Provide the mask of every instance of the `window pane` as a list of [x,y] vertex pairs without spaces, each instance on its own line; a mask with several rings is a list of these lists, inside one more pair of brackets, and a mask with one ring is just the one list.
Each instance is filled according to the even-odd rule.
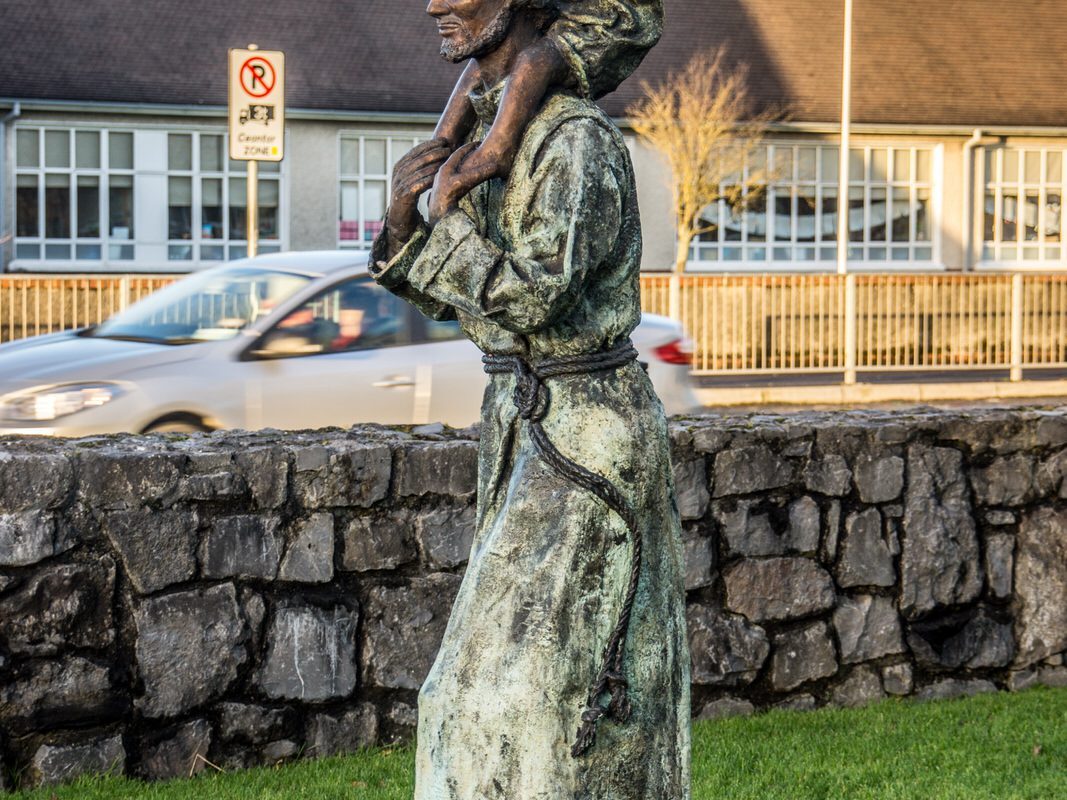
[[798,180],[804,182],[814,182],[816,179],[816,150],[813,148],[798,148]]
[[775,211],[774,228],[776,241],[792,241],[792,202],[791,193],[786,187],[775,192]]
[[930,197],[930,189],[921,188],[916,190],[916,241],[923,242],[931,242],[931,235],[929,215]]
[[133,169],[133,134],[128,132],[122,133],[110,132],[108,136],[109,146],[109,165],[111,169]]
[[865,204],[863,187],[850,187],[849,192],[849,209],[848,213],[849,237],[850,242],[864,242],[864,218]]
[[71,234],[70,203],[70,175],[46,175],[45,186],[45,237],[50,238],[69,238]]
[[1063,154],[1059,151],[1052,151],[1047,154],[1047,182],[1057,185],[1063,184]]
[[869,241],[885,242],[887,238],[887,194],[885,189],[871,189]]
[[71,257],[71,248],[69,244],[46,244],[45,249],[45,260],[69,260]]
[[783,146],[775,146],[775,181],[783,183],[791,183],[793,180],[793,151],[791,147]]
[[850,149],[850,173],[849,177],[850,183],[863,183],[865,180],[865,152],[861,149]]
[[892,212],[891,239],[895,242],[909,242],[911,237],[910,230],[910,191],[905,188],[895,188],[892,193]]
[[[222,180],[215,178],[206,178],[202,180],[201,215],[201,238],[206,239],[220,239],[224,237],[222,201]],[[202,258],[204,252],[202,248]]]
[[984,205],[984,241],[989,242],[995,241],[996,207],[996,196],[991,192],[986,194]]
[[1018,219],[1018,197],[1015,190],[1005,190],[1003,194],[1001,215],[1002,225],[1002,241],[1017,241],[1018,235],[1017,227]]
[[822,190],[822,219],[821,232],[823,241],[835,241],[837,233],[837,189],[827,187]]
[[821,171],[821,180],[826,183],[836,183],[839,178],[839,162],[840,152],[838,147],[824,147],[821,151],[822,164]]
[[359,139],[345,138],[341,140],[341,174],[348,175],[357,175],[360,173],[359,160]]
[[[743,236],[743,211],[739,208],[733,207],[724,201],[725,208],[726,212],[725,216],[724,239],[729,242],[741,241]],[[728,187],[727,193],[735,192],[735,187]]]
[[1004,151],[1002,154],[1004,166],[1004,174],[1003,181],[1009,183],[1017,183],[1019,179],[1019,164],[1020,152]]
[[1032,151],[1026,151],[1024,157],[1024,174],[1025,182],[1029,184],[1040,184],[1041,174],[1040,162],[1041,156],[1040,152]]
[[23,237],[36,237],[40,236],[39,226],[38,179],[36,175],[19,175],[17,179],[16,206],[16,236]]
[[798,190],[797,205],[797,234],[796,241],[801,242],[814,242],[816,230],[816,198],[814,189],[805,189]]
[[987,185],[993,185],[999,182],[997,155],[996,151],[987,148],[985,151],[985,178]]
[[70,168],[70,135],[68,131],[45,131],[45,167],[62,168]]
[[387,170],[386,163],[386,142],[382,139],[365,139],[364,152],[365,160],[363,172],[368,175],[381,175],[386,174]]
[[893,155],[894,166],[893,177],[893,182],[904,183],[911,182],[911,151],[906,149],[895,149]]
[[245,179],[230,179],[229,186],[229,239],[234,240],[244,240],[247,235],[247,189]]
[[718,204],[708,207],[701,213],[699,223],[699,228],[705,231],[697,236],[699,242],[703,242],[718,243],[720,231],[718,222],[719,218]]
[[920,183],[931,183],[931,151],[919,149],[916,154],[916,181]]
[[96,176],[84,176],[78,176],[77,183],[78,188],[76,202],[78,224],[77,236],[87,238],[95,238],[100,236],[100,179]]
[[1045,211],[1045,240],[1051,242],[1059,242],[1061,238],[1062,206],[1062,196],[1057,193],[1048,193]]
[[223,170],[223,139],[222,135],[200,134],[200,171],[205,172],[218,172]]
[[168,139],[168,166],[170,170],[188,171],[192,169],[192,136],[188,134],[169,134]]
[[39,142],[39,132],[35,129],[30,130],[18,130],[16,135],[17,167],[36,167],[40,165]]
[[[126,175],[110,175],[109,180],[109,234],[112,239],[119,240],[127,240],[132,239],[134,234],[133,197],[133,177]],[[112,258],[125,258],[127,250],[112,248]],[[132,259],[132,248],[130,248],[128,257]]]
[[76,167],[81,168],[96,169],[100,168],[100,133],[93,131],[79,131],[75,133],[76,157]]
[[279,235],[279,185],[276,180],[259,182],[257,193],[259,206],[258,211],[258,226],[259,236],[264,239],[277,239]]
[[1026,241],[1036,241],[1038,237],[1039,211],[1039,196],[1036,191],[1030,190],[1025,194],[1024,225],[1025,225],[1024,236]]
[[888,152],[884,149],[872,149],[871,154],[871,170],[870,181],[877,183],[885,183],[888,179]]
[[747,237],[749,241],[756,242],[766,241],[767,225],[766,205],[767,199],[765,192],[761,192],[756,199],[750,201],[747,213]]
[[364,209],[364,240],[371,241],[381,228],[383,223],[386,206],[386,188],[387,184],[383,181],[365,181],[363,197]]
[[341,184],[340,209],[340,219],[339,240],[344,241],[359,240],[359,184],[354,182],[347,182]]
[[192,179],[188,177],[170,177],[168,184],[168,239],[192,239]]

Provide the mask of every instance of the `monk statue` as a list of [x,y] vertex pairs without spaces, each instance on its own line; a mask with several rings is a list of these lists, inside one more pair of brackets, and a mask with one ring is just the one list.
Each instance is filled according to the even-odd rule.
[[[415,800],[681,800],[689,798],[690,680],[679,516],[674,498],[665,413],[628,337],[640,320],[639,275],[641,232],[633,168],[622,135],[591,99],[616,87],[658,38],[663,15],[659,0],[431,0],[428,11],[437,21],[445,58],[470,62],[435,138],[412,149],[394,168],[387,222],[373,246],[371,271],[378,282],[437,320],[455,320],[481,350],[489,378],[482,407],[476,532],[470,559],[436,660],[420,691]],[[430,191],[428,221],[417,211],[420,195]]]

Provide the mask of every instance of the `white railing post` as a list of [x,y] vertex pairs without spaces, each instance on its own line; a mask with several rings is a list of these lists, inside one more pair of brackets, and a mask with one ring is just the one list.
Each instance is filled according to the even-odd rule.
[[857,381],[857,353],[858,339],[857,335],[858,323],[857,292],[856,276],[853,272],[845,275],[845,306],[844,310],[845,318],[844,357],[844,384],[853,386]]
[[676,272],[672,272],[669,280],[668,293],[668,316],[673,320],[681,322],[682,318],[681,305],[681,276]]
[[121,276],[119,283],[118,312],[125,311],[130,304],[131,292],[131,282],[130,275],[126,274]]
[[1010,380],[1014,382],[1022,381],[1024,313],[1024,291],[1023,274],[1018,272],[1012,275],[1011,302],[1011,318],[1010,351],[1011,361]]

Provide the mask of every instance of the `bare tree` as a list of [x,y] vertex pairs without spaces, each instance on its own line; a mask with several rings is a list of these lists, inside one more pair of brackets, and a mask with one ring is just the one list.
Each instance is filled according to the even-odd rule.
[[643,82],[644,97],[628,110],[631,126],[641,139],[664,156],[671,170],[671,183],[677,223],[677,251],[673,272],[675,276],[684,273],[693,239],[714,229],[715,225],[701,218],[704,210],[723,199],[736,213],[762,197],[769,177],[763,156],[763,140],[769,123],[774,117],[772,112],[752,113],[747,92],[747,68],[729,69],[725,63],[724,49],[712,53],[697,53],[681,71],[670,74],[657,88]]

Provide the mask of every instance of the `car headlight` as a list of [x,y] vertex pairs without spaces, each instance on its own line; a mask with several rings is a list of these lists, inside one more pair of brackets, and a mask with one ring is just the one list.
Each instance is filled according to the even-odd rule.
[[0,398],[0,417],[10,421],[49,421],[76,413],[80,411],[105,405],[122,394],[124,389],[115,384],[94,383],[54,386],[20,392]]

